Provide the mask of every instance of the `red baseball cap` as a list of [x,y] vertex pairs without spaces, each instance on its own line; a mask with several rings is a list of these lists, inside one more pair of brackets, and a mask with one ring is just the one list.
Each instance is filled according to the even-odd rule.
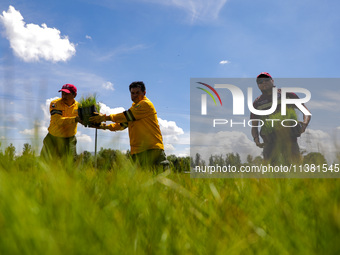
[[71,93],[76,95],[77,93],[77,89],[74,85],[70,84],[66,84],[62,86],[61,90],[57,91],[60,92],[62,91],[66,93]]
[[259,78],[263,78],[268,77],[272,79],[272,77],[269,73],[265,72],[261,72],[257,77],[257,80]]

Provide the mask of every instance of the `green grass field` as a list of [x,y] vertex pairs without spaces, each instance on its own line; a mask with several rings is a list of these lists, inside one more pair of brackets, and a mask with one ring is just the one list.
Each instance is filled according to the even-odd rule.
[[74,165],[59,162],[47,165],[30,156],[25,159],[0,163],[0,254],[243,254],[340,254],[340,181],[336,179],[191,179],[189,174],[164,173],[156,175],[151,172],[139,169],[124,158],[119,159],[110,171],[97,170],[89,165]]

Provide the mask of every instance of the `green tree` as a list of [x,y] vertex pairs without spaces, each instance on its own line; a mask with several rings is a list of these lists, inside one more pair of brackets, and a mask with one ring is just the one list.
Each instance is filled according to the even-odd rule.
[[260,156],[258,156],[254,158],[252,162],[253,162],[254,165],[259,165],[263,162],[263,158]]
[[214,165],[214,161],[215,163],[214,158],[214,157],[212,154],[209,158],[209,164],[210,166]]
[[175,155],[169,155],[168,157],[167,155],[167,160],[170,161],[172,169],[177,172],[189,172],[190,170],[190,163],[191,157],[178,157]]
[[89,164],[93,165],[94,161],[94,158],[90,152],[86,151],[83,152],[77,155],[77,159],[78,161],[83,163],[84,164],[88,165]]
[[8,160],[13,161],[15,159],[15,155],[16,149],[12,143],[5,149],[5,156]]
[[195,158],[194,165],[197,166],[201,165],[201,155],[198,153],[196,153]]
[[116,150],[108,149],[101,148],[101,149],[98,154],[97,159],[97,165],[98,169],[108,170],[112,168],[113,164],[116,162],[117,158],[117,155],[120,153]]
[[315,164],[319,165],[326,164],[327,162],[325,158],[321,153],[317,152],[312,152],[304,156],[303,163],[304,164]]
[[247,158],[247,163],[249,164],[253,163],[253,156],[252,155],[248,155]]
[[226,155],[225,165],[237,166],[237,167],[241,165],[241,161],[240,156],[237,152],[236,155],[233,153],[229,153],[227,154]]
[[34,152],[31,145],[29,143],[25,143],[23,147],[23,151],[22,155],[25,156],[34,156],[35,153]]

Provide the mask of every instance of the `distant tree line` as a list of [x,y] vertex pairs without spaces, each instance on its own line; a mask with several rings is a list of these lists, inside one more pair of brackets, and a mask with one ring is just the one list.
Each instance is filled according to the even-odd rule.
[[[116,166],[120,167],[119,166],[119,162],[121,158],[130,158],[130,150],[124,153],[119,150],[107,149],[101,148],[96,157],[91,153],[87,151],[83,152],[77,156],[80,161],[85,164],[91,164],[99,169],[106,170],[111,169]],[[183,172],[190,171],[190,167],[191,159],[190,157],[178,157],[175,155],[170,155],[166,157],[170,164],[171,169],[177,172]]]
[[[167,156],[171,169],[176,172],[190,172],[190,168],[196,166],[217,165],[226,166],[230,165],[238,167],[242,165],[260,165],[263,161],[261,156],[254,157],[250,155],[247,156],[245,163],[242,164],[239,153],[230,153],[210,156],[207,163],[198,152],[194,158],[190,157],[179,157],[175,155],[171,155]],[[96,156],[89,152],[85,151],[77,155],[76,160],[77,162],[95,167],[101,170],[107,170],[118,169],[121,161],[120,159],[129,158],[131,153],[128,150],[125,154],[119,150],[107,149],[101,148]],[[16,163],[20,170],[28,170],[36,164],[36,158],[38,157],[30,144],[24,143],[22,154],[18,156],[16,152],[16,148],[11,144],[2,151],[0,143],[0,163],[5,170],[8,165]],[[327,162],[325,158],[321,153],[315,152],[311,152],[303,157],[303,164],[313,163],[322,165]],[[340,160],[340,152],[337,156],[338,163]]]
[[[101,148],[96,156],[91,152],[85,151],[77,155],[75,160],[79,163],[89,165],[101,170],[109,170],[119,168],[120,163],[121,159],[130,158],[130,150],[124,153],[119,150],[107,149]],[[24,144],[22,154],[17,156],[15,145],[11,144],[3,150],[1,148],[1,142],[0,144],[0,164],[4,169],[11,164],[15,164],[22,170],[28,169],[36,164],[36,160],[39,156],[35,152],[30,144],[26,143]],[[191,160],[190,157],[178,157],[174,155],[170,155],[166,158],[169,160],[171,169],[177,172],[181,172],[190,171],[190,164]]]

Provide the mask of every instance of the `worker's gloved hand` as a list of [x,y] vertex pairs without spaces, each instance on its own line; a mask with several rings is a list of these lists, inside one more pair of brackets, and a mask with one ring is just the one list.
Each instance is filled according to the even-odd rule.
[[77,123],[79,123],[83,125],[83,123],[79,116],[76,116],[75,121]]
[[87,126],[90,128],[93,128],[105,130],[109,128],[108,127],[105,123],[100,123],[100,125],[95,123],[91,123]]
[[106,116],[105,114],[95,113],[97,112],[93,113],[96,114],[96,115],[89,118],[89,121],[94,123],[98,123],[105,122],[106,120]]
[[101,129],[105,130],[109,128],[107,126],[106,123],[101,123],[99,127],[96,128]]

